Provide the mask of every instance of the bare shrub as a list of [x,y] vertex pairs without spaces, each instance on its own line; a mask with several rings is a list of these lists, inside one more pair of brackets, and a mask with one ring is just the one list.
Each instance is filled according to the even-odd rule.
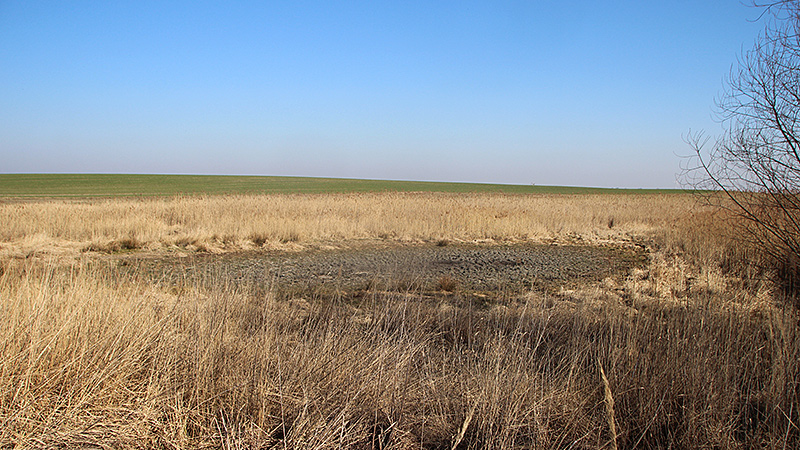
[[727,82],[726,91],[716,105],[727,131],[708,149],[704,148],[708,140],[700,134],[690,135],[687,140],[695,152],[692,165],[684,174],[686,182],[694,187],[713,191],[705,197],[710,203],[736,214],[742,219],[738,223],[736,238],[745,240],[767,257],[762,259],[769,264],[772,274],[778,276],[788,298],[800,306],[800,281],[794,278],[799,272],[793,267],[800,256],[800,153],[800,27],[800,0],[781,0],[764,3],[754,2],[755,6],[763,8],[762,16],[770,19],[753,48],[742,55]]

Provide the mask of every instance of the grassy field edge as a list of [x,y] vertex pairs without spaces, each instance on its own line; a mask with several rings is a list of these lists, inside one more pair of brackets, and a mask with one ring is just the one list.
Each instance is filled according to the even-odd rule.
[[685,191],[674,189],[630,189],[474,183],[327,178],[275,176],[134,174],[0,174],[0,197],[13,198],[127,197],[146,196],[307,193],[311,194],[332,193],[381,192],[391,191],[398,192],[491,193],[524,194],[639,194],[680,193]]

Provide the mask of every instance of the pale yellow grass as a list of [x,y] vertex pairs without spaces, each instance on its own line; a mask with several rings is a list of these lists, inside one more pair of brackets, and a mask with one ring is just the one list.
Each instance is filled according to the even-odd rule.
[[[797,313],[774,302],[765,276],[744,277],[747,257],[732,258],[731,241],[724,241],[725,222],[697,206],[690,196],[532,196],[421,194],[365,194],[361,195],[299,195],[8,203],[0,205],[0,253],[33,257],[0,259],[0,448],[188,448],[369,449],[666,448],[797,448],[800,443],[800,337]],[[645,238],[653,245],[650,264],[625,276],[554,293],[532,292],[481,306],[455,293],[432,298],[422,293],[372,292],[357,301],[271,292],[217,274],[204,285],[158,284],[148,274],[129,271],[81,250],[230,250],[325,245],[358,239],[398,241],[474,240],[523,240],[623,244]]]
[[406,449],[629,448],[797,448],[797,380],[800,373],[800,341],[795,316],[779,309],[748,310],[734,307],[738,293],[691,290],[683,299],[662,298],[651,287],[660,283],[661,273],[633,274],[620,285],[554,295],[535,293],[481,308],[454,297],[374,293],[360,305],[262,294],[220,277],[208,286],[161,287],[143,278],[108,271],[93,257],[84,257],[73,264],[36,258],[4,260],[0,266],[0,441],[1,448],[166,448]]
[[497,240],[619,242],[647,236],[670,225],[696,207],[695,199],[688,195],[512,195],[490,194],[378,193],[364,194],[282,195],[159,198],[155,199],[108,199],[77,201],[37,201],[0,204],[0,252],[19,256],[33,253],[82,250],[169,249],[224,251],[259,248],[291,248],[320,242],[377,239],[396,241],[432,241],[445,239],[458,241]]

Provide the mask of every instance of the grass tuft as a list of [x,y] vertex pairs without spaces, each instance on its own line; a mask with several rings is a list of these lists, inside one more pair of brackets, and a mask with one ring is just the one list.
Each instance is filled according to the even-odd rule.
[[451,276],[447,275],[441,275],[437,280],[437,284],[438,290],[449,292],[453,292],[457,289],[458,285],[458,281]]
[[262,247],[269,239],[268,235],[266,233],[260,232],[255,232],[250,234],[249,238],[251,242],[253,242],[254,245],[258,247]]

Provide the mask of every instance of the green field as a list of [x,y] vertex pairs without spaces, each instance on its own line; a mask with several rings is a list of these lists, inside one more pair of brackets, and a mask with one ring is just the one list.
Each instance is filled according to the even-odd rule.
[[199,195],[284,193],[337,193],[360,192],[438,192],[461,193],[496,192],[515,194],[528,194],[647,193],[681,192],[677,190],[643,189],[617,189],[553,186],[516,185],[468,183],[405,181],[295,177],[259,176],[181,175],[112,174],[0,174],[0,197],[101,197]]

